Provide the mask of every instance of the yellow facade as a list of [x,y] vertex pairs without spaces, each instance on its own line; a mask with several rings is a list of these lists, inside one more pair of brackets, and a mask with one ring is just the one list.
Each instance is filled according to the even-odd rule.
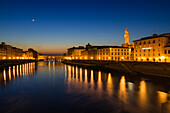
[[123,61],[130,61],[130,51],[132,51],[128,48],[122,48],[124,47],[118,48],[119,47],[115,48],[117,47],[112,47],[108,48],[102,48],[97,50],[97,60],[108,60]]
[[159,62],[170,62],[170,47],[167,47],[167,46],[169,42],[169,38],[170,34],[164,34],[160,35],[154,35],[149,37],[143,38],[139,40],[135,40],[134,43],[134,60],[137,61],[142,61]]

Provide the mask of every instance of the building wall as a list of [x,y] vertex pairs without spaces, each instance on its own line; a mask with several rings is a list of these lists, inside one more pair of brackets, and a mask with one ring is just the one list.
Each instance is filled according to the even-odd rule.
[[123,61],[130,61],[130,49],[128,48],[104,48],[102,49],[98,49],[97,54],[97,60],[108,60]]
[[168,38],[166,37],[158,37],[156,38],[148,39],[136,41],[134,43],[134,60],[137,61],[144,61],[159,62],[165,62],[165,58],[168,59],[167,57],[169,57],[165,54],[164,53],[164,48],[166,45],[168,41]]

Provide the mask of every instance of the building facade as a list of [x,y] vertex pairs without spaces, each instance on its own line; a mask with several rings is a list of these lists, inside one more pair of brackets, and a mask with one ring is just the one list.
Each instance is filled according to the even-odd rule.
[[14,47],[10,45],[6,45],[5,42],[2,42],[0,45],[0,60],[11,59],[22,59],[22,56],[23,50],[19,48]]
[[122,61],[130,61],[130,49],[128,47],[116,46],[101,46],[97,51],[97,60],[107,60]]
[[134,59],[135,61],[139,61],[156,62],[170,62],[170,33],[166,33],[168,34],[163,34],[159,35],[155,34],[152,36],[142,38],[138,40],[133,41],[134,43]]

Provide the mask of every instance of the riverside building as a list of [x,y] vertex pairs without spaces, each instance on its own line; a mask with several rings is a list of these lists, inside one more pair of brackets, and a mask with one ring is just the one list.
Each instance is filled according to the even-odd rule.
[[134,47],[133,43],[129,43],[129,32],[127,28],[125,31],[124,39],[125,37],[125,43],[120,46],[93,46],[88,43],[85,47],[83,46],[69,48],[66,56],[66,59],[71,60],[75,59],[78,60],[107,60],[124,61],[129,61],[133,60],[133,45]]
[[134,43],[134,59],[135,61],[139,61],[156,62],[170,62],[170,33],[166,33],[168,34],[163,34],[159,35],[155,34],[152,36],[142,38],[138,40],[133,41]]

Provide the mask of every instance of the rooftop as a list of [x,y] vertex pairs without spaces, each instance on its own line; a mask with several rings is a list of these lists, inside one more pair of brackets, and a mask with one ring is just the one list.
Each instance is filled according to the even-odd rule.
[[163,34],[159,34],[161,35],[154,34],[151,36],[145,37],[138,40],[134,40],[133,42],[138,41],[151,39],[162,37],[169,37],[170,39],[170,33],[165,33]]

